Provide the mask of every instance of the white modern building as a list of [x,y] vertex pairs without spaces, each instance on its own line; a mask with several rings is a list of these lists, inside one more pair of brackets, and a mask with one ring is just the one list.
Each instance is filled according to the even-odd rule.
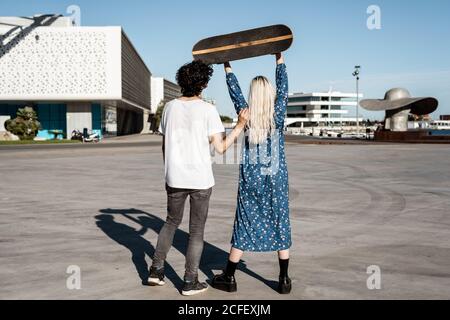
[[[328,126],[341,125],[339,126],[350,125],[355,125],[357,121],[356,117],[357,93],[344,93],[331,91],[329,92],[299,93],[289,94],[289,100],[287,110],[287,117],[285,121],[286,126],[291,127],[307,127]],[[363,117],[359,116],[359,121],[363,122]],[[359,93],[360,100],[364,96]]]
[[53,137],[50,132],[61,131],[63,136],[70,137],[72,130],[77,129],[81,131],[85,129],[102,134],[122,135],[142,132],[150,110],[150,81],[151,73],[127,36],[120,26],[104,27],[85,27],[73,26],[70,18],[56,15],[41,15],[28,18],[0,17],[0,117],[15,117],[18,108],[31,105],[37,112],[42,128],[38,136],[45,138]]
[[181,96],[181,88],[176,84],[164,78],[160,77],[151,77],[151,111],[154,115],[156,113],[157,109],[160,105],[162,103],[168,102]]
[[450,120],[435,120],[430,122],[430,128],[437,130],[450,130]]

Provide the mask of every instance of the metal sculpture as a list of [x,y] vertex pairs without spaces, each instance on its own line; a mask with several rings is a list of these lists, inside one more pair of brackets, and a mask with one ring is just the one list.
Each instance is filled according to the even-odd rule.
[[430,114],[436,110],[438,106],[438,100],[432,97],[423,97],[413,98],[407,89],[401,88],[395,88],[386,92],[384,99],[370,99],[362,100],[360,104],[362,108],[371,111],[386,111],[385,124],[385,130],[388,130],[396,132],[404,132],[408,130],[408,116],[410,113],[418,116]]

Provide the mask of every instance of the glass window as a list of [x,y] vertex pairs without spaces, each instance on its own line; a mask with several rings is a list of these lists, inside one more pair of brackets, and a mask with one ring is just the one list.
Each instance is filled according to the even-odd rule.
[[66,104],[38,104],[36,107],[37,114],[38,116],[38,120],[41,124],[42,130],[60,130],[64,132],[66,131]]
[[312,101],[311,98],[312,97],[292,97],[294,98],[289,98],[289,102],[293,103],[300,102],[308,102]]
[[95,130],[102,130],[102,114],[101,105],[99,104],[93,104],[91,105],[92,115],[92,129]]
[[289,112],[300,111],[304,111],[306,110],[306,106],[288,106],[288,110]]
[[[6,116],[10,116],[11,120],[12,119],[16,118],[18,109],[24,107],[23,105],[7,104],[0,104],[0,115]],[[34,110],[36,110],[35,107]]]
[[295,114],[288,114],[288,117],[291,118],[305,118],[307,117],[306,114],[302,113],[304,114],[297,114],[293,113]]

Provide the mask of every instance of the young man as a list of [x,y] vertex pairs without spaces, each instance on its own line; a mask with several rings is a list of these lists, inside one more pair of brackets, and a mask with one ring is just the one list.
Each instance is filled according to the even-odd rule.
[[199,61],[195,61],[181,67],[178,71],[176,78],[182,92],[182,97],[166,104],[161,121],[159,130],[163,135],[163,153],[165,164],[165,172],[168,209],[166,222],[160,233],[148,281],[150,285],[164,285],[164,263],[168,252],[172,245],[174,235],[182,220],[185,202],[188,196],[190,200],[189,240],[186,258],[184,285],[182,291],[183,295],[193,295],[203,292],[208,288],[207,284],[198,281],[198,270],[203,248],[204,230],[208,212],[210,196],[215,183],[212,170],[210,142],[216,151],[222,154],[229,148],[244,129],[249,117],[248,110],[243,110],[239,116],[238,124],[228,136],[224,137],[224,129],[219,114],[214,106],[202,100],[201,93],[206,88],[213,73],[213,68]]

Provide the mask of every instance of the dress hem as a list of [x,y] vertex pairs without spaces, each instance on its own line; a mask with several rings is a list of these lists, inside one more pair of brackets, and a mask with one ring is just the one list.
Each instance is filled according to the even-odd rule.
[[281,247],[277,249],[247,249],[241,248],[237,246],[232,244],[232,248],[243,251],[244,252],[254,252],[258,253],[271,252],[277,252],[287,250],[291,248],[292,246],[292,244],[288,246],[284,247]]

